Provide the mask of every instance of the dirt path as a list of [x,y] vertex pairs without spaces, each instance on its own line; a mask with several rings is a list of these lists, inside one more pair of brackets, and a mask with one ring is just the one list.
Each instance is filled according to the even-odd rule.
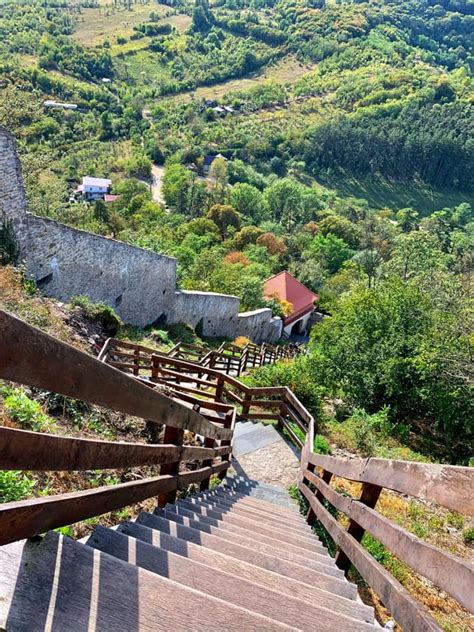
[[166,205],[162,193],[162,180],[164,175],[165,167],[160,165],[153,164],[151,171],[152,172],[151,179],[151,188],[152,196],[153,200],[164,205]]

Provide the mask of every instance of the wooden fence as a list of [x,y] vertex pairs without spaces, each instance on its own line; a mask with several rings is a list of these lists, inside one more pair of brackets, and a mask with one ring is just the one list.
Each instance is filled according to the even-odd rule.
[[[232,348],[222,348],[214,365],[209,354],[193,349],[192,353],[200,355],[200,364],[182,358],[190,350],[177,345],[168,356],[152,349],[109,339],[97,360],[47,335],[5,312],[0,311],[0,378],[45,389],[165,425],[163,445],[129,444],[61,437],[0,427],[0,469],[45,470],[113,469],[160,464],[160,475],[134,482],[0,505],[0,544],[31,536],[156,496],[161,504],[174,500],[177,490],[196,482],[205,490],[213,473],[223,476],[229,467],[234,423],[236,419],[261,419],[276,422],[302,450],[300,490],[309,503],[308,522],[319,520],[338,547],[336,563],[346,571],[352,563],[405,631],[421,632],[441,629],[426,610],[407,590],[362,547],[361,540],[366,531],[415,571],[443,589],[467,609],[473,610],[474,581],[472,565],[421,540],[377,512],[376,505],[383,488],[473,516],[474,468],[427,464],[379,459],[345,460],[313,453],[315,420],[288,387],[250,388],[228,373],[235,372],[235,358],[244,354]],[[360,497],[355,499],[340,494],[333,486],[336,476],[363,484]],[[261,363],[273,360],[280,351],[268,347],[248,350],[247,359],[241,366],[248,366],[258,355]],[[204,437],[204,447],[183,445],[183,430]],[[348,525],[345,529],[334,516],[335,510],[347,515]],[[197,470],[183,471],[189,461],[199,461]],[[231,361],[222,361],[222,355],[232,357]]]
[[[224,477],[230,464],[231,442],[235,420],[234,406],[193,399],[173,392],[166,396],[142,382],[40,331],[4,311],[0,311],[0,378],[50,391],[145,419],[150,424],[165,425],[163,445],[132,444],[70,438],[0,427],[0,470],[101,470],[160,464],[160,476],[115,485],[0,505],[0,545],[31,536],[111,511],[158,495],[160,506],[174,500],[176,491],[197,482],[205,490],[213,473]],[[183,444],[184,430],[204,438],[204,447]],[[200,466],[192,471],[183,471],[191,461]]]

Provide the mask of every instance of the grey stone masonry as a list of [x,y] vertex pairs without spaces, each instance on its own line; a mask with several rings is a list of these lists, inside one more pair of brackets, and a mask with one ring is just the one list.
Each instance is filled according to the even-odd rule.
[[84,295],[94,302],[102,301],[114,308],[125,323],[143,327],[154,323],[163,325],[181,322],[200,327],[205,336],[234,338],[238,335],[245,335],[256,343],[277,341],[281,333],[281,320],[272,318],[271,309],[239,314],[240,301],[237,297],[209,292],[178,291],[176,287],[176,259],[67,226],[53,220],[28,213],[20,163],[13,138],[9,132],[0,126],[0,222],[3,218],[12,221],[28,275],[35,280],[39,288],[45,295],[67,301],[74,295]]

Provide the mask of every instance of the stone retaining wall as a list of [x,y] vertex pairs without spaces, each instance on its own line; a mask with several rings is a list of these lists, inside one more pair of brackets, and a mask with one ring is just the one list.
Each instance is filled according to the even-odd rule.
[[198,328],[205,336],[234,338],[238,335],[243,335],[258,343],[277,340],[281,333],[281,320],[272,318],[271,310],[267,309],[239,314],[240,301],[237,297],[208,292],[188,291],[176,291],[176,259],[67,226],[53,220],[28,213],[20,164],[16,151],[14,139],[5,129],[0,127],[0,216],[12,221],[28,274],[37,282],[39,289],[46,295],[66,302],[74,295],[84,295],[94,302],[102,301],[114,308],[125,323],[143,327],[150,324],[162,325],[183,322]]

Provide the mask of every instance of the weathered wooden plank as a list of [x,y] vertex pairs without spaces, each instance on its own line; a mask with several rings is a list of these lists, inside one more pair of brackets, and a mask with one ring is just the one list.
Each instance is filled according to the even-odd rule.
[[449,465],[431,464],[375,458],[363,459],[345,460],[325,455],[311,454],[308,462],[332,472],[337,476],[364,483],[371,483],[391,490],[435,503],[467,515],[474,515],[474,498],[471,491],[474,487],[474,468]]
[[196,412],[168,398],[118,370],[31,326],[5,311],[0,310],[0,378],[48,390],[166,425],[191,430],[197,433],[214,438],[227,438],[231,436],[228,430],[215,426]]
[[156,632],[163,631],[212,630],[217,620],[222,630],[242,629],[247,630],[294,629],[286,625],[187,587],[139,567],[126,563],[59,534],[48,534],[43,542],[28,542],[7,625],[7,630],[32,632],[42,630],[67,631]]
[[130,504],[136,503],[152,496],[182,488],[193,483],[197,483],[210,474],[219,472],[229,467],[229,463],[225,461],[216,465],[172,476],[167,475],[104,487],[69,493],[48,497],[43,497],[0,505],[0,545],[37,535],[46,531],[115,510]]
[[367,583],[373,588],[389,611],[405,632],[440,632],[441,628],[421,604],[416,601],[391,574],[387,571],[353,538],[342,528],[334,518],[315,497],[309,488],[303,482],[300,486],[300,490],[307,499],[317,517],[335,542],[346,554],[351,560]]
[[[324,606],[347,615],[370,622],[374,621],[372,609],[342,595],[339,589],[340,583],[335,587],[330,585],[322,589],[318,586],[310,586],[302,582],[234,557],[204,546],[200,546],[190,541],[185,541],[163,532],[132,522],[125,522],[118,527],[117,531],[148,543],[165,551],[188,558],[224,572],[253,582],[292,597],[301,599],[307,603],[312,603]],[[336,587],[337,594],[330,591]]]
[[[373,626],[368,625],[363,620],[357,619],[357,612],[354,608],[350,617],[340,612],[335,603],[333,609],[310,603],[306,603],[288,595],[282,600],[282,594],[249,580],[219,570],[164,550],[139,540],[130,543],[130,537],[122,532],[118,532],[98,526],[89,540],[88,544],[98,550],[172,580],[201,592],[218,598],[226,602],[266,616],[270,614],[272,619],[302,630],[311,629],[317,619],[320,632],[332,632],[336,627],[349,628],[353,631],[373,630]],[[134,550],[133,557],[129,553]]]
[[210,459],[230,453],[230,447],[210,449],[190,446],[178,447],[172,444],[160,445],[126,443],[64,437],[8,428],[0,427],[0,470],[8,470],[17,469],[35,471],[67,471],[97,469],[116,469],[147,465],[154,465],[179,461]]

